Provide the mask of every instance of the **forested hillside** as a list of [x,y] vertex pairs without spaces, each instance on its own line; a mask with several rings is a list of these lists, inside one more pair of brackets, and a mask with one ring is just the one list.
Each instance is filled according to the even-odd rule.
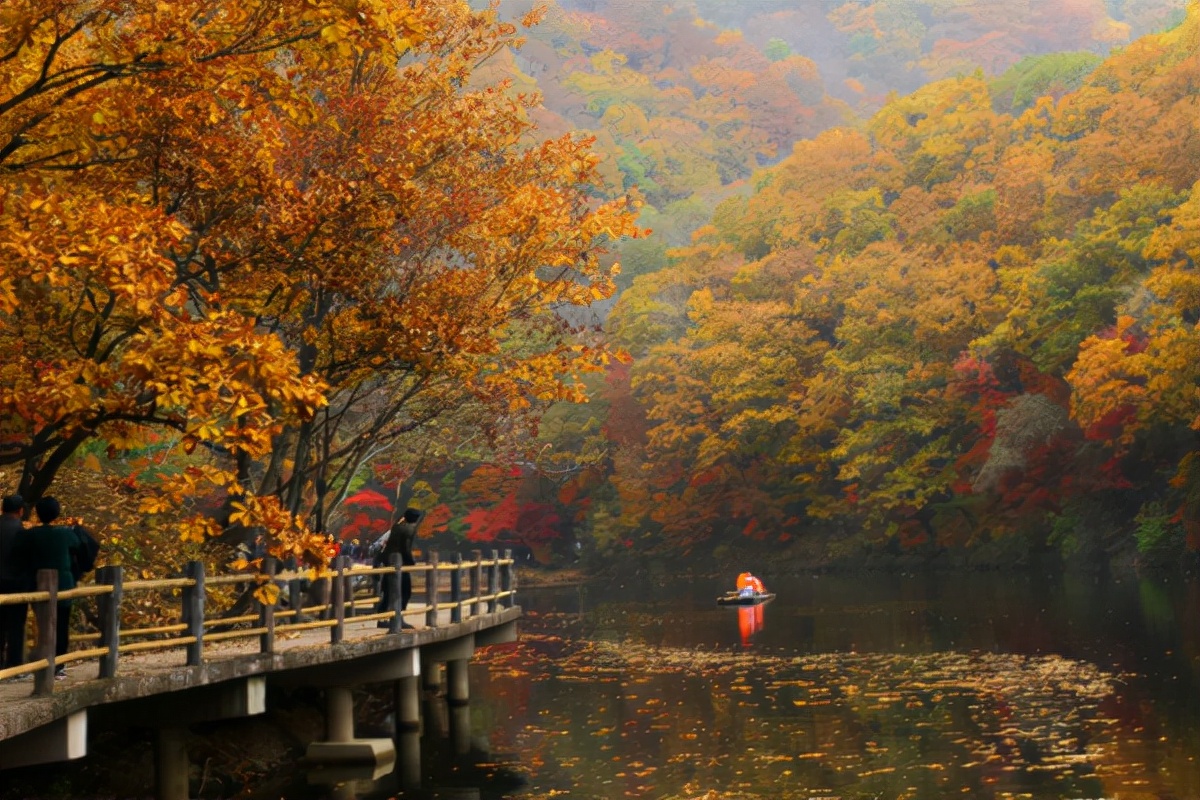
[[1145,37],[1099,64],[1075,91],[1012,108],[996,101],[1009,79],[973,74],[939,81],[888,103],[862,127],[836,129],[797,144],[789,158],[755,174],[753,195],[726,200],[689,246],[673,251],[671,268],[638,279],[618,304],[611,330],[636,357],[627,381],[611,380],[615,408],[633,403],[646,412],[640,438],[624,424],[611,478],[620,495],[608,531],[651,529],[653,541],[679,548],[733,530],[768,540],[816,539],[833,555],[894,542],[909,548],[975,544],[1016,534],[1072,552],[1154,551],[1192,542],[1200,497],[1195,451],[1200,403],[1196,388],[1200,341],[1196,259],[1200,251],[1200,9],[1193,3],[1187,21],[1166,34]]
[[540,559],[646,550],[698,554],[746,543],[821,562],[892,549],[931,554],[948,547],[1018,554],[1045,548],[1083,556],[1176,554],[1191,543],[1200,476],[1193,462],[1195,395],[1198,119],[1197,5],[1179,0],[879,0],[875,2],[644,0],[476,3],[302,3],[178,17],[148,2],[23,0],[5,13],[0,81],[1,252],[0,475],[7,489],[74,498],[73,510],[101,528],[110,552],[151,569],[265,531],[278,551],[321,562],[330,537],[371,537],[407,502],[429,512],[421,532],[442,547],[478,542],[528,545]]
[[[992,4],[988,3],[661,4],[662,19],[646,20],[645,3],[597,2],[555,6],[517,58],[544,89],[547,118],[595,131],[602,150],[614,153],[622,187],[646,192],[642,220],[656,233],[621,249],[626,289],[606,327],[634,360],[612,368],[587,409],[554,408],[542,422],[543,451],[524,465],[447,474],[442,487],[451,529],[482,540],[512,538],[548,552],[578,539],[585,547],[694,552],[755,541],[820,562],[884,549],[933,554],[946,547],[970,549],[1005,562],[1046,547],[1076,557],[1174,556],[1185,546],[1194,503],[1189,486],[1190,406],[1136,392],[1154,339],[1168,334],[1148,323],[1176,301],[1151,282],[1171,259],[1149,245],[1189,199],[1196,163],[1195,8],[1185,25],[1183,3]],[[754,169],[721,173],[701,123],[673,154],[680,96],[712,107],[713,95],[745,99],[755,56],[806,65],[809,92],[794,95],[793,146],[759,148]],[[633,107],[658,160],[611,118],[612,109]],[[1130,341],[1129,364],[1088,366],[1114,341]],[[690,163],[693,195],[664,193],[674,166]],[[762,132],[750,102],[727,123]],[[692,80],[696,74],[724,76],[724,87]],[[735,45],[748,68],[733,70]],[[1169,379],[1185,395],[1188,376]],[[1171,33],[1130,40],[1169,26]]]

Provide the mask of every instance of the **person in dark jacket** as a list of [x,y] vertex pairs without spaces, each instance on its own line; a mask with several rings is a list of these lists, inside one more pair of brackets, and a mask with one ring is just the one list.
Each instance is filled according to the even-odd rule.
[[[57,499],[47,495],[35,503],[35,512],[41,524],[23,531],[18,535],[16,544],[17,556],[25,566],[30,583],[35,583],[37,572],[44,569],[57,570],[59,592],[74,588],[76,584],[75,565],[82,555],[80,540],[73,527],[51,524],[61,516],[61,506]],[[55,653],[60,656],[68,651],[72,601],[66,600],[57,602],[56,644]],[[65,678],[65,670],[60,666],[56,671],[56,678]]]
[[[380,556],[382,563],[389,564],[393,553],[399,553],[404,566],[416,565],[413,550],[418,528],[422,515],[419,510],[409,507],[405,511],[401,519],[394,524],[388,533]],[[401,577],[401,610],[406,608],[412,594],[412,582],[410,573],[403,573]],[[385,581],[381,601],[381,609],[385,610],[390,608],[391,601],[389,589],[389,582]],[[404,621],[402,628],[410,630],[413,626]],[[386,626],[386,621],[380,626]]]
[[[18,535],[23,529],[22,517],[25,507],[23,498],[18,493],[4,498],[0,507],[0,594],[25,592],[32,588],[28,583],[28,570],[16,558],[15,548]],[[25,659],[25,629],[28,603],[0,606],[0,668],[8,668],[21,665]]]

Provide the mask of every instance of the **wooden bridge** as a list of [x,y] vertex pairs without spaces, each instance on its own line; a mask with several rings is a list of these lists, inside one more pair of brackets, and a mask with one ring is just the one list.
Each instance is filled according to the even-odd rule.
[[[385,764],[396,757],[391,739],[358,739],[354,737],[352,687],[372,683],[394,684],[398,729],[420,728],[420,686],[444,692],[448,703],[463,706],[469,699],[468,662],[476,647],[515,640],[520,609],[515,603],[515,572],[510,552],[475,553],[443,562],[432,552],[424,563],[402,567],[397,554],[387,567],[369,568],[340,557],[323,576],[280,570],[273,560],[264,561],[263,572],[206,576],[201,562],[191,562],[182,578],[126,581],[121,567],[100,567],[95,582],[59,593],[55,571],[39,571],[36,592],[0,595],[0,605],[29,604],[34,612],[37,642],[26,665],[0,670],[0,769],[79,758],[87,753],[88,711],[115,710],[124,723],[156,729],[156,788],[162,800],[188,797],[189,762],[182,744],[188,724],[264,713],[267,683],[324,688],[326,700],[327,739],[309,744],[307,757],[310,762]],[[94,601],[98,630],[72,636],[72,651],[54,656],[59,601]],[[177,621],[153,626],[124,628],[121,618],[134,618],[137,604],[178,603]],[[251,598],[244,614],[206,614],[217,594]],[[412,575],[414,595],[406,610],[399,610],[401,575]],[[323,600],[306,606],[302,585],[309,580],[317,589]],[[382,608],[378,588],[386,584],[392,607]],[[55,681],[57,667],[69,667],[68,678]]]

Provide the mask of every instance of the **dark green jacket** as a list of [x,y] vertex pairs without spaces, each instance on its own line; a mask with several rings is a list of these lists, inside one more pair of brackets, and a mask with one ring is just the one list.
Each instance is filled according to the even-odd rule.
[[41,525],[21,531],[14,546],[18,561],[24,565],[31,582],[36,580],[37,571],[43,569],[53,569],[58,571],[58,587],[60,591],[73,588],[76,584],[72,569],[73,561],[80,546],[79,539],[72,527],[57,525]]

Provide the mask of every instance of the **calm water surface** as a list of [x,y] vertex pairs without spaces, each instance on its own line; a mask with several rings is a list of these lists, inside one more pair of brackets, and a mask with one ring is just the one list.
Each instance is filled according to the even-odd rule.
[[699,579],[522,590],[520,601],[526,612],[520,643],[481,651],[472,666],[472,704],[456,713],[431,705],[421,746],[421,786],[405,786],[398,774],[330,789],[334,796],[425,798],[637,798],[727,800],[843,798],[1119,798],[1123,800],[1200,798],[1200,583],[980,574],[966,576],[772,577],[766,581],[778,598],[757,611],[714,606],[727,581]]

